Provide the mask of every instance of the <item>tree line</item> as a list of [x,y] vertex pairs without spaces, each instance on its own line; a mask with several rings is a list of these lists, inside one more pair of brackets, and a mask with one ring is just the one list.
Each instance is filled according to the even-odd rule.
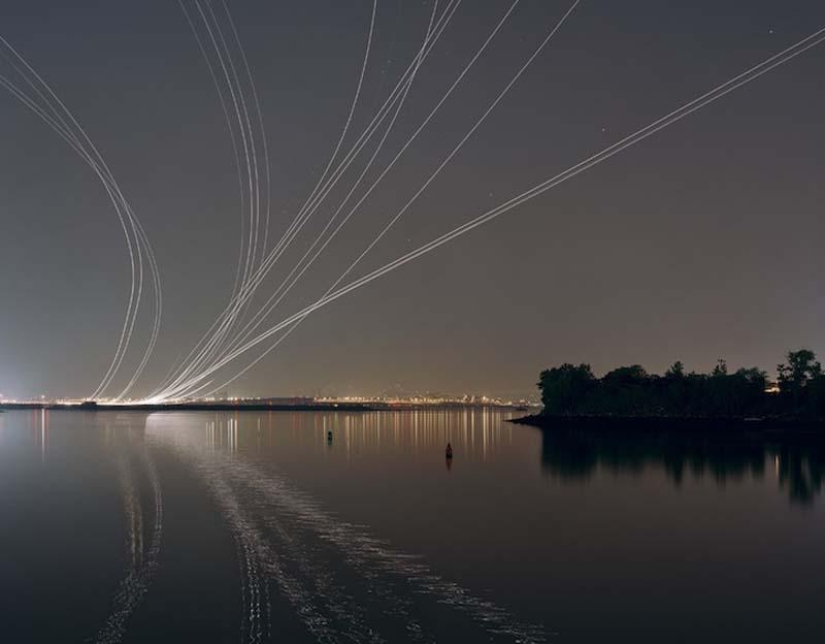
[[803,349],[787,353],[786,361],[778,366],[778,391],[770,391],[766,372],[757,368],[743,368],[731,373],[725,361],[721,359],[711,373],[686,372],[682,363],[677,361],[664,375],[650,374],[640,365],[618,367],[598,379],[593,373],[589,364],[572,365],[568,363],[543,371],[538,382],[546,415],[569,416],[586,416],[601,415],[637,417],[654,416],[721,418],[739,418],[772,416],[825,419],[825,375],[813,351]]

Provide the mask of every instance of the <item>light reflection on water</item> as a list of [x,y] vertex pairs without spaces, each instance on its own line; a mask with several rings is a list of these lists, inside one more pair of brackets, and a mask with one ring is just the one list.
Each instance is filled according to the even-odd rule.
[[513,444],[514,425],[502,422],[514,414],[492,410],[467,410],[458,412],[439,410],[426,410],[413,412],[340,413],[312,413],[309,424],[305,413],[232,414],[218,415],[202,422],[202,438],[204,445],[212,449],[233,453],[274,447],[286,441],[306,444],[308,439],[317,448],[324,446],[342,450],[348,456],[365,451],[378,455],[402,451],[408,454],[432,454],[434,449],[443,450],[449,442],[467,459],[484,461],[493,460],[500,449]]
[[[483,461],[493,460],[500,449],[513,443],[514,426],[503,421],[515,415],[511,412],[502,412],[488,409],[482,410],[444,411],[435,409],[409,412],[337,413],[284,413],[219,415],[203,423],[203,440],[210,448],[233,452],[273,447],[283,442],[305,442],[309,436],[316,446],[334,446],[345,451],[347,455],[364,450],[378,454],[387,451],[395,452],[401,449],[410,454],[432,453],[433,447],[442,450],[449,441],[465,456]],[[332,442],[328,439],[332,431]]]
[[[825,521],[820,498],[825,461],[822,444],[659,434],[545,432],[504,422],[509,416],[493,410],[422,410],[378,413],[177,413],[171,414],[32,412],[0,413],[0,549],[14,555],[0,559],[0,613],[11,616],[0,632],[16,641],[273,641],[308,642],[553,641],[594,642],[616,637],[651,643],[673,638],[672,623],[679,623],[679,637],[707,641],[771,641],[825,627],[822,615]],[[448,441],[455,448],[453,461],[443,458]],[[774,591],[793,586],[793,597]]]
[[[430,611],[449,607],[468,619],[467,627],[485,634],[485,640],[500,637],[502,641],[539,642],[545,639],[540,627],[520,623],[507,610],[434,572],[422,559],[396,549],[359,526],[328,513],[320,504],[282,475],[236,458],[225,458],[252,446],[238,443],[239,418],[231,416],[199,425],[184,416],[155,414],[147,420],[147,439],[161,449],[170,448],[198,472],[218,503],[244,559],[241,574],[245,604],[251,607],[242,630],[260,637],[271,629],[261,627],[261,596],[270,596],[269,582],[287,599],[313,637],[324,640],[341,637],[351,641],[386,641],[377,634],[377,628],[403,634],[412,641],[435,641],[438,624],[423,624],[415,615],[417,604],[432,596]],[[328,442],[328,431],[338,435],[347,458],[366,445],[381,451],[380,435],[384,430],[395,436],[402,428],[397,414],[382,425],[381,415],[346,415],[316,415],[310,436],[316,446]],[[241,432],[257,449],[278,446],[276,429],[270,421],[265,429],[251,416],[245,426],[252,431]],[[408,440],[417,449],[441,439],[442,433],[430,430],[416,413]],[[352,600],[351,592],[366,582],[370,585],[369,593]],[[293,433],[301,417],[292,417],[290,426]],[[485,423],[483,432],[489,432],[489,423]]]

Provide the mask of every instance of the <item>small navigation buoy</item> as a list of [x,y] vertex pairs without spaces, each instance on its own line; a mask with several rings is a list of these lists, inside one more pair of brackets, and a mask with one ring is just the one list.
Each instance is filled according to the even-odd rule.
[[447,459],[452,459],[453,457],[453,449],[450,443],[448,443],[446,448],[445,453]]
[[328,430],[327,435],[327,441],[330,445],[332,443],[333,439],[333,434],[332,430]]

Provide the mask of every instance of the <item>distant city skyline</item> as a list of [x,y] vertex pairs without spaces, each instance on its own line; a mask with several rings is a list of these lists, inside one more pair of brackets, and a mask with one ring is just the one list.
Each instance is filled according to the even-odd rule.
[[[825,6],[814,1],[710,0],[664,5],[651,0],[559,2],[487,0],[470,4],[432,3],[320,1],[231,5],[231,21],[214,2],[212,15],[196,3],[145,2],[126,6],[10,0],[0,8],[0,34],[54,90],[101,154],[152,245],[163,286],[163,314],[156,347],[128,397],[217,387],[235,396],[378,395],[392,390],[517,397],[535,396],[539,371],[566,362],[591,364],[596,373],[636,362],[658,374],[680,359],[688,370],[707,371],[721,358],[733,368],[757,366],[772,376],[787,351],[805,347],[825,355],[820,158],[825,90],[818,81],[825,58],[825,45],[808,51],[652,137],[500,217],[309,314],[275,350],[234,382],[220,386],[269,346],[265,341],[199,381],[185,371],[186,359],[226,306],[239,279],[239,251],[255,217],[253,192],[243,181],[257,176],[261,203],[271,194],[269,238],[246,242],[253,266],[282,239],[326,169],[361,87],[339,158],[357,141],[439,20],[452,16],[415,75],[384,146],[337,220],[345,216],[460,78],[444,104],[256,333],[317,302],[367,248],[341,286],[362,277],[564,170],[825,27]],[[7,398],[82,398],[95,392],[116,357],[130,293],[130,262],[126,242],[102,178],[7,87],[0,87],[0,303],[0,392]],[[292,280],[381,139],[381,129],[274,267],[246,310],[247,321],[280,286]],[[104,396],[125,390],[151,338],[153,314],[148,265],[132,343]],[[493,104],[495,109],[385,235],[369,246]],[[41,101],[12,52],[1,47],[0,75]],[[228,129],[224,112],[247,100],[248,118]],[[204,365],[233,344],[230,333],[218,338]],[[212,51],[222,48],[239,67],[222,69]],[[264,145],[271,168],[271,187],[264,184]],[[243,162],[244,145],[250,150],[258,170]],[[241,347],[242,321],[230,329]],[[518,79],[514,76],[538,49],[538,54]],[[263,138],[252,96],[259,101]]]

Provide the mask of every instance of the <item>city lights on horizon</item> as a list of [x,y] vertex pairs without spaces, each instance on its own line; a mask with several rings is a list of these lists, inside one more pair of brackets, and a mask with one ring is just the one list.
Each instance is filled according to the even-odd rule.
[[259,404],[264,405],[268,404],[281,406],[326,405],[333,406],[337,404],[355,405],[410,406],[478,406],[517,407],[535,407],[541,405],[537,398],[516,398],[471,394],[453,395],[428,393],[424,394],[370,396],[366,395],[282,396],[212,396],[200,398],[188,398],[156,400],[151,398],[139,399],[118,399],[50,398],[43,395],[33,398],[7,398],[0,395],[0,405],[41,405],[65,407],[98,406],[109,407],[168,406],[191,404],[229,404],[241,406]]

